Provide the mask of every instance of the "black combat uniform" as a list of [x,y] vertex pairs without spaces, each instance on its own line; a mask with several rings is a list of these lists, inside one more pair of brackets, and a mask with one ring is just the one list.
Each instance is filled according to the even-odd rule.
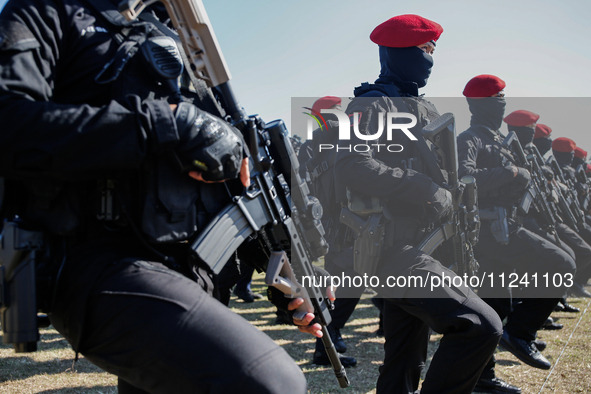
[[[166,98],[175,96],[166,83],[154,79],[138,50],[147,38],[163,34],[149,22],[126,22],[109,0],[14,0],[7,3],[0,17],[0,116],[3,126],[0,135],[0,174],[6,178],[4,217],[17,215],[29,224],[44,231],[58,261],[64,260],[50,321],[75,349],[96,365],[151,394],[229,392],[252,393],[307,392],[303,374],[290,357],[267,336],[211,297],[213,278],[191,255],[184,240],[191,238],[226,202],[224,185],[198,183],[172,165],[166,153],[180,141],[174,115]],[[210,93],[201,85],[199,94],[183,90],[184,97],[213,114],[220,114]],[[120,210],[115,216],[101,210],[101,199],[111,194]]]
[[[346,226],[339,222],[340,206],[336,200],[334,177],[334,170],[336,150],[332,149],[320,149],[321,144],[338,144],[338,122],[334,114],[322,114],[327,125],[313,131],[313,138],[303,143],[298,156],[300,164],[300,173],[304,168],[303,179],[309,178],[311,194],[319,200],[323,207],[322,223],[325,230],[325,237],[330,246],[329,251],[324,257],[324,268],[331,274],[339,277],[343,275],[352,276],[356,274],[353,268],[353,251]],[[332,320],[328,329],[337,351],[344,352],[348,349],[339,332],[352,315],[364,289],[363,287],[345,287],[341,286],[338,290],[338,296],[334,303],[335,308],[331,312]],[[321,340],[316,340],[315,360],[322,362],[326,359],[324,346]],[[344,362],[352,363],[357,361],[350,358]]]
[[[543,218],[531,208],[532,213],[523,223],[526,228],[559,246],[575,260],[576,268],[576,274],[574,281],[578,283],[586,283],[588,278],[582,279],[590,271],[591,259],[591,246],[575,231],[566,225],[562,220],[555,201],[552,200],[552,196],[547,196],[549,209],[556,213],[555,218],[556,222],[555,229],[560,241],[559,243],[555,236],[549,233],[540,227],[539,223],[543,223]],[[526,127],[508,125],[508,131],[515,131],[526,155],[537,157],[536,147],[533,143],[535,133],[534,129]],[[545,182],[547,176],[553,171],[542,163],[538,163],[541,167]]]
[[[588,185],[584,185],[577,179],[573,162],[577,163],[573,152],[560,152],[553,149],[552,153],[559,165],[566,180],[571,182],[575,187],[578,199],[582,195],[588,193]],[[588,297],[588,293],[584,288],[591,275],[591,262],[585,265],[581,261],[581,265],[577,259],[577,273],[575,277],[575,284],[570,290],[574,296],[584,297]],[[563,231],[567,234],[573,234],[577,235],[568,237],[577,243],[579,248],[583,248],[587,245],[591,245],[591,226],[585,221],[578,224],[577,231],[568,227]]]
[[[443,335],[439,348],[433,357],[421,389],[421,393],[471,393],[485,364],[490,358],[501,334],[501,323],[494,311],[466,287],[440,287],[430,290],[413,286],[389,287],[383,284],[375,289],[384,299],[385,358],[377,385],[377,393],[413,393],[418,387],[420,374],[425,362],[430,328]],[[389,229],[386,233],[385,246],[376,275],[383,279],[392,276],[419,276],[424,279],[435,276],[456,276],[453,272],[443,267],[436,259],[414,248],[427,228],[445,212],[435,212],[430,205],[436,195],[443,196],[442,190],[425,172],[414,142],[398,130],[394,132],[391,141],[386,140],[386,132],[379,141],[371,141],[386,145],[368,151],[345,147],[367,143],[353,134],[350,141],[338,141],[343,147],[338,151],[335,169],[338,196],[343,204],[347,203],[345,189],[365,196],[381,198],[389,214]],[[397,71],[396,65],[405,65],[407,70],[412,67],[416,58],[422,56],[420,48],[393,48],[380,46],[382,73],[375,85],[363,85],[355,90],[355,97],[346,110],[349,115],[360,111],[359,131],[363,134],[376,134],[378,118],[388,112],[409,112],[417,114],[418,122],[417,130],[439,115],[430,103],[418,98],[418,85],[416,81],[401,80],[405,75]],[[389,152],[384,146],[396,144],[404,147],[397,153]],[[443,202],[439,209],[451,208]]]
[[[503,139],[499,132],[504,112],[505,102],[503,97],[488,97],[479,99],[467,98],[472,115],[470,128],[458,136],[458,144],[459,176],[472,175],[477,179],[479,203],[482,222],[479,241],[475,248],[475,255],[480,264],[480,271],[495,275],[517,272],[520,278],[525,274],[531,275],[537,273],[539,277],[544,273],[564,275],[575,273],[575,264],[571,256],[551,242],[531,232],[518,223],[522,223],[523,218],[516,216],[514,207],[524,192],[529,179],[523,175],[523,168],[516,177],[513,172],[515,159],[510,152],[500,146]],[[555,287],[551,286],[543,291],[538,288],[525,288],[519,293],[523,300],[513,306],[512,312],[508,294],[497,280],[491,287],[488,281],[479,291],[479,295],[494,307],[502,319],[509,317],[504,331],[512,337],[525,341],[523,345],[529,349],[535,339],[536,334],[561,298],[565,290],[564,286]],[[502,220],[493,220],[484,213],[498,207],[504,209],[508,216],[508,239],[502,240],[501,230],[503,225]],[[486,369],[492,373],[492,365]],[[507,298],[503,300],[503,293]],[[541,364],[548,363],[542,360]]]

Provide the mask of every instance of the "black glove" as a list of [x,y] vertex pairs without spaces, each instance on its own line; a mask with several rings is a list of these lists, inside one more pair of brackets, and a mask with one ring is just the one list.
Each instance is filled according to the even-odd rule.
[[513,167],[517,169],[517,173],[511,183],[511,187],[516,190],[523,190],[528,186],[531,179],[531,176],[528,170],[524,168],[518,167]]
[[203,179],[209,181],[219,181],[238,178],[243,158],[244,142],[239,132],[226,122],[202,110],[191,104],[183,102],[179,104],[175,112],[176,123],[180,141],[174,149],[177,158],[183,171],[197,171],[201,172]]
[[426,208],[427,216],[430,222],[434,222],[445,217],[450,214],[453,207],[451,193],[446,189],[438,186],[437,184],[433,183],[429,192],[430,196],[427,201]]
[[[510,165],[506,167],[512,171],[514,175],[513,179],[509,182],[502,186],[502,193],[506,200],[512,203],[517,203],[522,198],[525,191],[531,179],[530,173],[527,169]],[[515,171],[517,173],[515,176]]]
[[552,181],[554,178],[554,174],[551,168],[550,168],[545,165],[541,167],[543,173],[545,177],[548,181]]

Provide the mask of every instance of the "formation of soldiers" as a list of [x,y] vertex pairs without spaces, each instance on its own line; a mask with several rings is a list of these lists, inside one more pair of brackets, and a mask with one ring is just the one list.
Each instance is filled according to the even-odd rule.
[[[457,135],[457,174],[463,181],[475,180],[477,186],[479,231],[477,242],[470,244],[480,272],[496,279],[510,274],[522,281],[516,286],[490,281],[480,285],[475,296],[470,289],[457,289],[460,295],[443,292],[432,296],[410,288],[400,292],[376,288],[379,295],[373,301],[380,310],[380,328],[386,336],[384,365],[380,369],[378,392],[415,392],[418,388],[418,371],[425,358],[427,326],[444,335],[422,387],[421,393],[454,393],[475,391],[489,393],[521,393],[519,388],[495,376],[494,348],[498,342],[523,362],[535,368],[550,369],[551,365],[542,352],[548,344],[536,338],[538,329],[562,329],[549,315],[554,311],[581,312],[567,302],[567,296],[591,297],[585,287],[591,276],[591,223],[587,152],[569,138],[552,138],[552,127],[538,122],[540,115],[524,109],[505,114],[505,82],[497,76],[482,74],[468,81],[463,92],[471,113],[470,127]],[[432,155],[439,148],[419,129],[437,121],[439,115],[432,104],[418,96],[417,89],[425,85],[430,74],[431,56],[442,29],[438,24],[415,15],[403,15],[388,20],[374,30],[370,38],[380,46],[381,74],[374,84],[362,83],[345,111],[354,127],[367,136],[382,135],[375,143],[396,142],[403,147],[398,153],[383,153],[384,149],[325,149],[339,144],[339,120],[334,111],[342,111],[340,98],[328,95],[315,101],[310,111],[321,125],[305,143],[298,142],[301,176],[308,181],[312,194],[319,198],[324,208],[323,222],[331,248],[325,266],[332,275],[369,273],[356,263],[357,255],[371,253],[359,247],[363,234],[351,232],[342,218],[344,208],[365,220],[377,211],[381,212],[385,229],[381,242],[376,272],[441,275],[447,271],[445,243],[432,253],[424,253],[419,246],[422,238],[453,215],[452,193],[457,193],[447,182],[439,183],[419,144],[426,142]],[[419,121],[413,133],[420,141],[410,141],[401,135],[385,138],[378,116],[393,112],[412,113]],[[360,290],[344,289],[345,298],[337,299],[330,333],[340,352],[347,349],[339,334],[359,299]],[[323,365],[322,348],[317,345],[314,362]],[[356,365],[355,358],[341,356],[344,366]],[[539,278],[553,278],[554,282],[540,287]],[[368,145],[367,138],[353,135],[351,139]],[[474,337],[480,338],[471,345],[458,343]],[[360,201],[364,202],[363,209],[352,208]]]
[[[2,216],[7,234],[28,234],[30,229],[40,229],[25,250],[34,250],[40,261],[28,259],[25,274],[31,291],[2,299],[3,318],[23,300],[40,299],[51,323],[79,354],[104,370],[117,375],[119,393],[307,393],[305,376],[288,354],[264,334],[214,299],[228,300],[231,284],[220,282],[220,271],[192,247],[213,221],[230,229],[241,223],[259,237],[211,232],[202,245],[225,256],[235,249],[244,262],[269,271],[269,253],[283,264],[285,244],[294,244],[301,263],[308,258],[299,240],[314,232],[318,256],[326,250],[320,224],[318,204],[308,198],[303,182],[287,185],[294,163],[281,121],[266,127],[260,119],[243,114],[225,78],[210,86],[197,69],[204,59],[187,64],[189,46],[183,51],[173,28],[207,24],[203,8],[184,7],[194,23],[173,23],[181,2],[151,5],[133,21],[133,10],[118,0],[9,0],[0,14],[0,111],[0,175],[3,179]],[[452,115],[442,114],[418,93],[428,83],[442,26],[417,15],[399,15],[381,23],[369,37],[379,47],[380,75],[374,83],[362,83],[343,112],[338,98],[327,96],[314,103],[310,112],[323,120],[311,139],[299,147],[302,174],[324,209],[323,227],[330,249],[324,267],[333,275],[409,278],[432,286],[371,286],[378,294],[374,301],[382,317],[384,359],[376,385],[378,393],[418,393],[431,331],[443,334],[420,389],[421,394],[520,393],[521,389],[496,377],[494,352],[499,343],[532,368],[549,369],[551,365],[542,352],[546,344],[535,337],[541,327],[560,328],[548,318],[555,309],[577,313],[565,298],[570,295],[590,297],[584,287],[591,276],[591,223],[585,152],[567,138],[551,139],[551,128],[537,123],[540,116],[524,108],[505,116],[504,80],[494,75],[479,75],[468,81],[463,92],[471,114],[470,127],[455,138]],[[314,362],[325,366],[347,350],[340,333],[366,286],[340,285],[328,330],[313,319],[302,298],[269,297],[301,331],[319,337],[331,335],[336,349],[316,343]],[[25,352],[37,341],[36,306],[28,312],[31,337],[13,340]],[[319,149],[340,139],[346,134],[350,149]],[[488,278],[474,291],[466,276]],[[14,241],[9,254],[20,258],[22,245]],[[192,55],[214,56],[215,44]],[[314,300],[334,297],[330,290],[324,294],[314,289]],[[355,358],[340,356],[342,366],[355,366]],[[283,160],[288,164],[278,174],[271,170]],[[253,204],[242,204],[241,196],[255,199]],[[35,284],[35,266],[44,270]],[[255,219],[269,216],[259,227]],[[265,155],[280,144],[284,149]],[[510,133],[500,132],[504,121]],[[174,57],[161,62],[162,53]],[[396,124],[397,117],[411,123]]]

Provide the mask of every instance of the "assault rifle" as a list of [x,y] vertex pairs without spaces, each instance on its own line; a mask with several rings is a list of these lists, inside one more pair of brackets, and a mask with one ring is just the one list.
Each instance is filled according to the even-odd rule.
[[517,165],[527,169],[530,173],[531,181],[524,194],[517,206],[517,208],[522,215],[526,215],[530,212],[530,207],[534,207],[541,226],[545,231],[555,236],[557,243],[560,244],[561,242],[556,231],[556,223],[557,219],[548,202],[551,198],[546,179],[537,161],[532,154],[527,157],[515,132],[511,131],[502,143],[502,146],[510,149],[516,157]]
[[294,135],[290,137],[293,149],[297,156],[301,147],[303,143],[302,138],[298,135]]
[[[554,171],[550,168],[552,174],[551,179],[548,180],[551,193],[555,196],[557,202],[557,206],[554,204],[550,204],[556,214],[556,217],[560,218],[564,223],[576,231],[578,231],[577,221],[571,209],[571,205],[559,184],[556,180],[556,175],[554,175]],[[535,145],[531,144],[529,148],[540,166],[544,166],[549,167],[544,161],[543,157]]]
[[[440,245],[447,245],[453,250],[442,257],[446,265],[460,275],[464,274],[473,275],[478,269],[478,264],[474,257],[473,247],[478,241],[480,222],[478,214],[476,181],[474,177],[468,175],[458,180],[458,167],[457,144],[455,129],[455,120],[453,114],[447,112],[422,129],[422,136],[431,143],[431,152],[420,152],[430,175],[440,186],[448,188],[452,195],[453,211],[452,215],[434,230],[424,236],[416,247],[430,256]],[[447,175],[447,180],[443,174],[442,169]],[[451,261],[447,261],[449,257],[453,257]]]
[[584,212],[589,212],[589,205],[591,201],[591,196],[589,192],[589,181],[585,172],[586,165],[580,164],[577,168],[575,172],[576,179],[580,187],[580,192],[579,201],[582,208]]
[[[230,74],[201,0],[159,0],[164,4],[183,48],[181,56],[194,86],[199,86],[199,79],[205,81],[210,89],[216,91],[230,122],[243,133],[251,154],[251,186],[240,195],[233,196],[233,202],[224,208],[198,235],[191,245],[197,257],[209,265],[214,272],[219,273],[231,256],[245,241],[258,242],[270,258],[267,264],[261,264],[261,268],[266,271],[266,283],[279,289],[289,298],[302,297],[306,301],[297,310],[302,318],[308,312],[313,313],[322,325],[322,340],[341,388],[347,387],[349,382],[326,327],[331,321],[329,301],[317,287],[303,288],[296,279],[303,276],[312,277],[314,272],[311,260],[327,253],[328,245],[323,237],[324,231],[320,222],[322,208],[317,199],[310,196],[307,185],[299,176],[299,164],[283,121],[277,120],[266,125],[256,116],[248,116],[235,97],[229,83]],[[129,20],[136,19],[144,8],[155,1],[125,0],[119,4],[119,11]]]
[[[566,187],[561,190],[565,198],[566,203],[574,218],[574,222],[575,226],[572,228],[576,230],[577,228],[585,223],[585,217],[578,200],[577,195],[571,180],[566,177],[562,171],[559,164],[553,156],[551,156],[547,159],[546,164],[551,167],[556,178],[558,178],[558,182],[562,183]],[[561,188],[559,184],[557,188]]]

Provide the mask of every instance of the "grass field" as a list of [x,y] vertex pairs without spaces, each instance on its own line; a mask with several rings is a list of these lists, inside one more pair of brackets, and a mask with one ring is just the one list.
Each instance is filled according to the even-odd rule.
[[[311,361],[315,341],[311,336],[301,333],[294,327],[286,325],[274,325],[275,309],[266,299],[247,304],[233,298],[230,307],[236,312],[273,338],[275,342],[284,347],[306,374],[310,394],[331,393],[375,393],[375,385],[383,355],[383,339],[375,335],[378,322],[378,314],[368,295],[364,295],[349,323],[342,332],[349,349],[347,354],[357,358],[358,366],[347,370],[351,385],[347,390],[340,389],[330,368],[314,366]],[[501,349],[497,350],[497,375],[506,380],[521,387],[524,394],[535,393],[591,393],[591,311],[589,299],[569,299],[570,303],[582,309],[580,314],[554,313],[553,317],[564,325],[564,329],[556,331],[539,331],[539,337],[549,343],[544,355],[553,363],[553,369],[546,371],[532,368],[519,361],[508,352]],[[39,393],[47,394],[76,393],[116,393],[116,378],[95,367],[83,358],[73,365],[74,353],[64,339],[52,328],[43,330],[38,352],[18,355],[8,345],[0,344],[0,393],[20,394]],[[253,289],[258,292],[264,292],[262,279],[256,276]],[[436,350],[440,336],[433,335],[430,344],[430,355]]]

